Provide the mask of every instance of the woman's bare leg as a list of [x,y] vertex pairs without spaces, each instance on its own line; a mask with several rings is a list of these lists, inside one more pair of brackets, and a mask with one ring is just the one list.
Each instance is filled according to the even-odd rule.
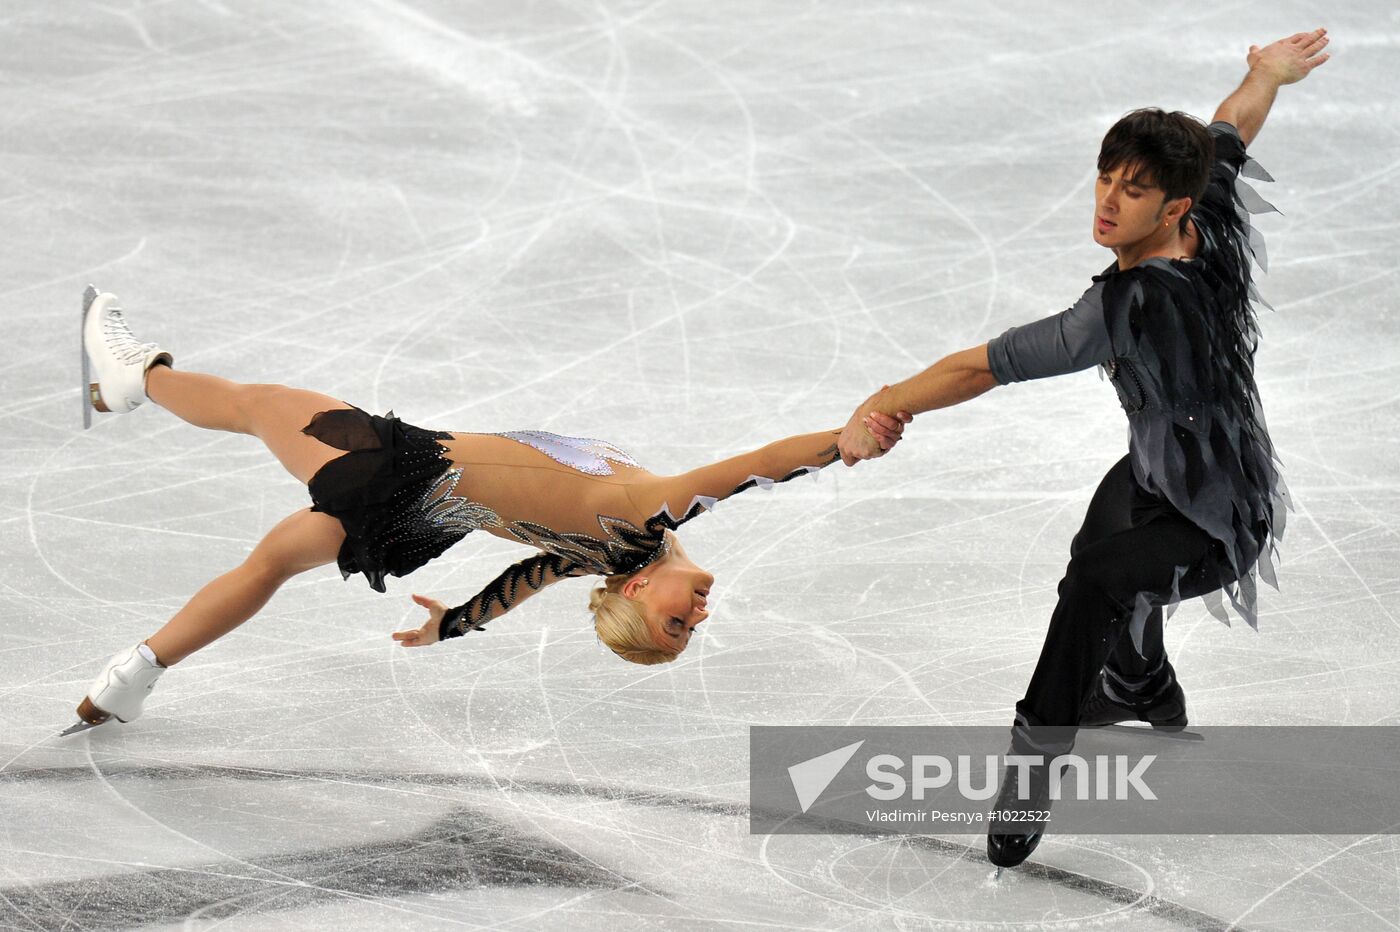
[[334,561],[345,535],[338,519],[305,509],[286,517],[268,533],[240,566],[208,583],[164,626],[145,642],[163,666],[172,666],[245,622],[261,609],[282,584],[299,573]]
[[324,463],[344,453],[304,434],[302,430],[317,412],[350,407],[343,402],[321,393],[272,384],[244,384],[201,373],[156,366],[149,371],[146,383],[147,396],[157,404],[189,423],[203,428],[249,434],[259,438],[293,476],[305,484]]
[[[259,611],[283,583],[300,572],[334,562],[345,535],[338,519],[305,508],[284,519],[265,536],[243,564],[205,585],[169,622],[145,642],[164,666],[171,666],[242,624]],[[293,476],[305,484],[324,464],[345,453],[301,432],[318,412],[350,407],[341,401],[320,393],[273,384],[244,384],[205,374],[157,366],[147,374],[146,391],[152,401],[189,423],[203,428],[248,434],[259,438]]]

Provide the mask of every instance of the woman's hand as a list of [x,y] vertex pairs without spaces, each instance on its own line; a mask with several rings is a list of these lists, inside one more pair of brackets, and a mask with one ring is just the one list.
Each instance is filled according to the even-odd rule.
[[429,611],[429,619],[422,627],[414,630],[395,632],[391,637],[403,647],[416,647],[427,646],[438,642],[440,625],[449,607],[437,600],[414,593],[412,600]]
[[864,426],[878,442],[884,452],[888,452],[901,439],[905,424],[912,422],[913,416],[906,411],[898,411],[895,416],[886,415],[878,411],[871,411],[864,420]]
[[877,441],[871,436],[862,423],[863,413],[858,409],[852,416],[841,432],[838,438],[838,450],[843,463],[849,467],[863,460],[876,458],[884,452]]

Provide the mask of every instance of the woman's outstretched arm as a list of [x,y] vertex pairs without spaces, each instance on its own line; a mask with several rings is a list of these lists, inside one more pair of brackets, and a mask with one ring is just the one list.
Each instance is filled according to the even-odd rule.
[[485,623],[501,616],[534,594],[564,578],[587,575],[587,571],[572,562],[553,554],[542,553],[511,565],[469,601],[454,608],[430,597],[414,594],[412,600],[429,611],[429,618],[420,629],[396,632],[391,637],[405,647],[426,646],[441,640],[460,636],[471,630],[480,630]]
[[752,451],[722,460],[675,476],[659,477],[654,481],[640,484],[632,494],[634,502],[646,518],[665,510],[677,524],[699,513],[691,511],[697,502],[707,507],[718,501],[755,486],[766,486],[816,471],[838,460],[837,441],[840,431],[829,430],[793,436],[773,442]]

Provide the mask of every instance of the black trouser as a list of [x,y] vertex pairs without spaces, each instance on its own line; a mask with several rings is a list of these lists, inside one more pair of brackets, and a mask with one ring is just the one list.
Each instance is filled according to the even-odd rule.
[[[1023,699],[1016,705],[1018,721],[1033,725],[1077,726],[1081,709],[1104,666],[1133,680],[1152,674],[1166,662],[1162,637],[1163,605],[1169,600],[1177,566],[1188,567],[1179,582],[1179,598],[1186,599],[1205,594],[1232,580],[1220,546],[1166,502],[1143,491],[1134,478],[1126,456],[1106,473],[1091,501],[1082,526],[1071,545],[1071,555],[1038,662]],[[1140,593],[1144,593],[1154,607],[1147,618],[1140,656],[1126,629]]]

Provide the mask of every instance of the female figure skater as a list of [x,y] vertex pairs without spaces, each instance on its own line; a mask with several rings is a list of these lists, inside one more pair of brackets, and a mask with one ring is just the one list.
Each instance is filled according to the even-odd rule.
[[[420,594],[412,598],[429,613],[421,628],[392,634],[401,647],[421,647],[477,630],[543,588],[570,576],[605,576],[589,599],[599,638],[623,659],[642,664],[669,662],[685,649],[696,627],[705,620],[713,576],[690,560],[673,531],[731,494],[815,472],[838,459],[835,430],[798,435],[677,476],[656,476],[609,442],[530,431],[489,434],[431,431],[366,412],[323,394],[277,385],[239,384],[218,377],[173,369],[171,354],[133,337],[116,298],[90,288],[84,298],[84,347],[97,379],[89,385],[89,400],[98,411],[130,412],[147,398],[197,427],[249,434],[261,440],[291,474],[307,485],[313,505],[286,517],[261,540],[243,564],[207,584],[161,630],[109,662],[77,709],[80,721],[65,734],[109,720],[133,721],[161,672],[250,619],[287,579],[334,561],[345,578],[361,572],[373,588],[383,593],[385,575],[406,576],[476,529],[535,548],[540,552],[511,566],[468,602],[453,608]],[[866,434],[864,454],[873,457],[894,444]],[[902,422],[882,417],[886,437],[898,437]]]
[[[1223,620],[1222,588],[1251,627],[1255,624],[1256,575],[1273,584],[1271,553],[1283,528],[1285,496],[1254,378],[1253,363],[1258,337],[1249,255],[1263,265],[1262,239],[1249,225],[1248,214],[1273,209],[1238,177],[1271,180],[1244,151],[1260,130],[1280,87],[1301,80],[1328,59],[1326,30],[1318,29],[1248,50],[1248,76],[1219,106],[1208,128],[1186,114],[1149,110],[1132,111],[1108,131],[1098,157],[1093,238],[1117,256],[1069,311],[1006,332],[988,343],[953,354],[919,374],[872,397],[855,412],[838,445],[848,465],[861,457],[861,420],[873,412],[921,412],[966,401],[1000,385],[1103,365],[1131,426],[1129,452],[1101,481],[1076,538],[1042,650],[1025,695],[1017,704],[1011,752],[1049,760],[1071,749],[1077,727],[1137,720],[1176,730],[1187,725],[1185,699],[1162,643],[1162,606],[1200,595]],[[1046,823],[1042,817],[998,819],[1008,811],[1021,815],[1048,810],[1047,766],[1027,768],[1031,787],[1018,787],[1009,768],[990,821],[988,856],[998,867],[1019,864],[1038,845]]]

